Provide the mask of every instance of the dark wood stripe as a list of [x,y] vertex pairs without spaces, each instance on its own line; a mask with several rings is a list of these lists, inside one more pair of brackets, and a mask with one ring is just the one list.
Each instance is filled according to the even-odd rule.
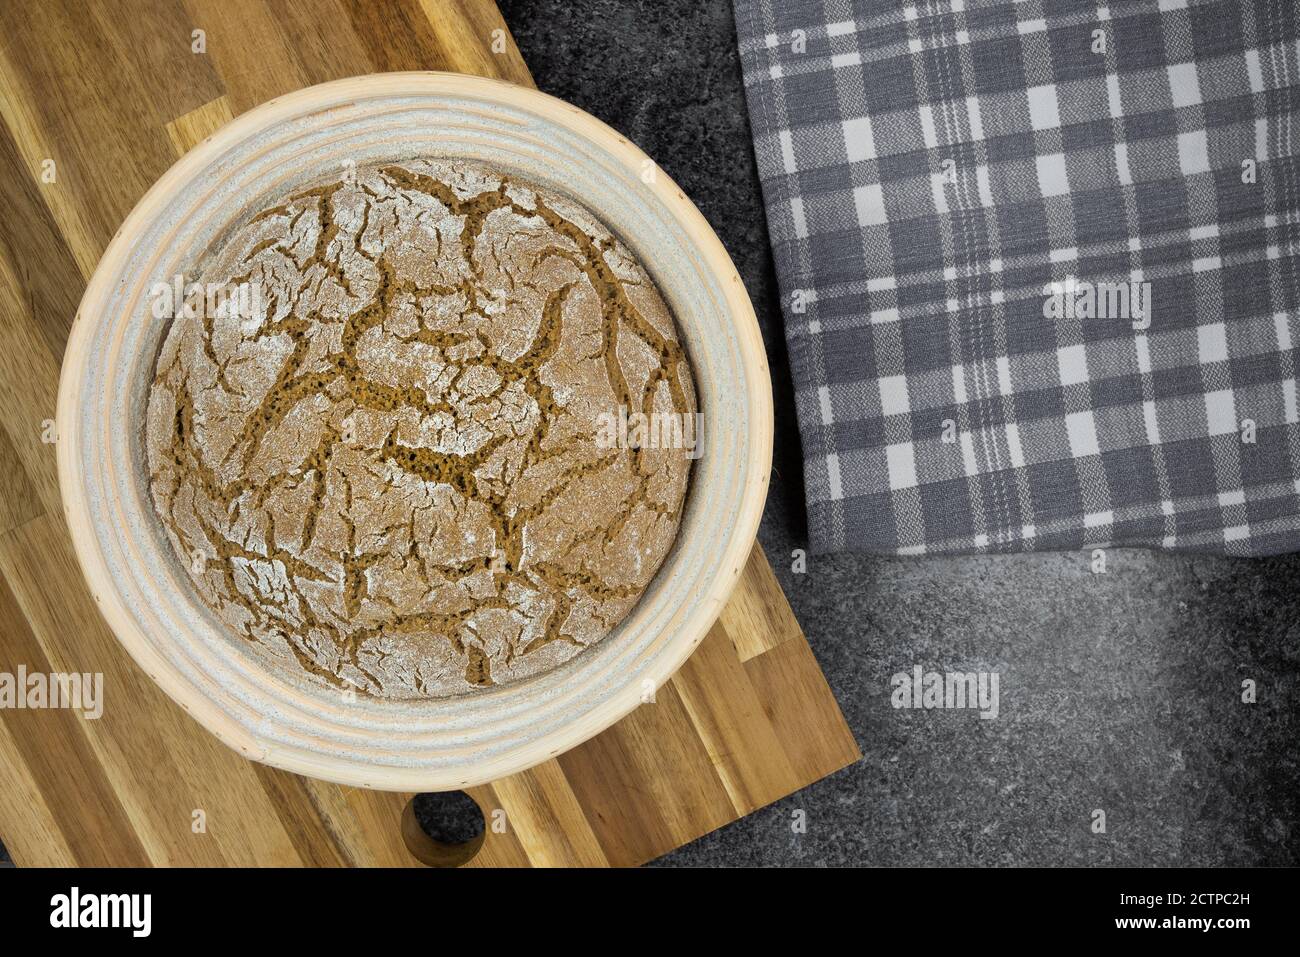
[[[31,775],[47,802],[80,866],[144,866],[151,863],[85,734],[85,717],[66,709],[3,709],[0,714]],[[4,576],[0,574],[0,671],[16,675],[21,664],[31,673],[48,674],[53,670]],[[21,859],[20,834],[6,835],[12,854]]]

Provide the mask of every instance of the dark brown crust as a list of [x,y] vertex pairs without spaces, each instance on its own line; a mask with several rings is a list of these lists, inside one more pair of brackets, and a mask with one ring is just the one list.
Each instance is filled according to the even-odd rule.
[[597,440],[601,416],[640,411],[682,416],[696,411],[690,372],[669,311],[651,281],[622,244],[578,206],[485,170],[460,164],[414,161],[375,169],[297,194],[238,228],[200,271],[202,283],[259,289],[265,306],[252,317],[222,314],[175,318],[164,341],[150,393],[146,443],[154,508],[204,600],[234,630],[269,655],[333,685],[396,698],[443,696],[526,678],[554,667],[601,639],[632,609],[671,547],[679,521],[691,461],[685,448],[611,448]]

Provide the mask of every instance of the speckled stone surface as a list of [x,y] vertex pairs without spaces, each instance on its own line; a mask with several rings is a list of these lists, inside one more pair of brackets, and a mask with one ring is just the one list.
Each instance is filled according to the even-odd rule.
[[[799,444],[761,198],[751,150],[730,6],[725,0],[502,0],[500,7],[540,87],[593,113],[638,142],[687,191],[717,230],[744,278],[758,310],[774,371],[777,424],[775,471],[760,538],[865,756],[863,761],[660,860],[665,865],[1233,865],[1300,864],[1300,557],[1259,561],[1203,559],[1113,549],[1100,575],[1087,554],[915,560],[843,555],[812,560],[803,574],[791,573],[791,551],[806,544]],[[984,721],[971,711],[894,710],[889,678],[916,665],[935,671],[998,671],[1001,715]],[[1257,703],[1241,702],[1243,680],[1256,682]],[[1094,810],[1105,810],[1106,833],[1093,833]],[[796,811],[803,811],[807,830],[795,834]]]

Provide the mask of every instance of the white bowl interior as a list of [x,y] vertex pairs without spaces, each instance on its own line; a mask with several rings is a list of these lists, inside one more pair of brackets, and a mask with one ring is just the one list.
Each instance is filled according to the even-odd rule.
[[[512,772],[587,739],[638,704],[644,690],[665,682],[711,625],[752,541],[770,457],[770,386],[749,302],[717,239],[663,173],[644,165],[644,156],[585,114],[531,91],[437,74],[393,74],[330,84],[284,98],[242,117],[181,161],[141,203],[106,254],[80,312],[60,397],[60,467],[74,536],[93,589],[123,643],[170,694],[224,740],[257,759],[303,773],[365,786],[432,789],[468,786]],[[705,454],[695,462],[677,543],[637,607],[608,638],[560,667],[526,681],[477,694],[422,701],[354,699],[267,665],[229,633],[199,600],[151,508],[143,460],[142,425],[152,367],[168,320],[153,317],[147,291],[180,273],[191,279],[196,260],[232,223],[301,184],[321,180],[349,160],[359,165],[414,157],[454,157],[491,165],[566,195],[584,205],[625,241],[656,281],[674,314],[690,358],[704,421]]]

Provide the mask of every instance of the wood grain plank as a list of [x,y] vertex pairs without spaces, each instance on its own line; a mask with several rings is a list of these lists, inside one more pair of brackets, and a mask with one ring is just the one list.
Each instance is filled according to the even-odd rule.
[[[20,308],[40,332],[51,356],[62,356],[84,281],[76,260],[42,194],[56,192],[56,184],[40,184],[38,175],[31,174],[9,127],[0,123],[0,221],[6,225],[0,233],[0,280],[11,286],[11,295],[23,300]],[[17,313],[5,312],[16,321]]]
[[[403,859],[394,853],[395,848],[380,837],[389,837],[387,830],[370,835],[361,828],[357,815],[348,801],[348,789],[313,779],[289,775],[298,781],[306,792],[319,817],[321,826],[329,833],[331,841],[348,864],[356,867],[390,866],[394,863],[404,863]],[[300,853],[307,853],[300,848]]]
[[[148,84],[149,94],[145,104],[153,112],[152,126],[162,126],[172,118],[191,111],[222,94],[222,86],[208,56],[192,51],[192,33],[194,26],[180,2],[157,3],[152,0],[83,0],[77,6],[84,11],[85,22],[82,30],[100,32],[111,50],[114,69]],[[151,24],[149,31],[139,29],[142,18]]]
[[[157,76],[139,76],[118,64],[112,40],[100,31],[86,28],[84,5],[74,0],[48,0],[30,4],[0,4],[0,34],[6,39],[0,61],[0,108],[18,138],[31,137],[57,164],[57,181],[43,192],[59,225],[72,218],[86,231],[62,230],[87,279],[98,257],[136,201],[173,162],[173,156],[155,112]],[[40,150],[34,150],[36,161],[29,164],[34,175],[39,168]]]
[[275,12],[285,36],[295,51],[299,66],[308,83],[315,84],[369,72],[373,69],[368,52],[352,28],[345,0],[278,0]]
[[498,832],[493,829],[495,811],[502,810],[502,801],[491,784],[469,789],[467,793],[475,800],[484,815],[486,831],[484,844],[478,854],[468,864],[473,867],[531,867],[531,861],[520,839],[518,827],[512,825],[507,816],[504,831]]
[[722,625],[715,625],[695,652],[671,679],[737,813],[744,815],[799,788],[800,782],[747,676]]
[[742,571],[742,579],[719,617],[742,662],[774,648],[786,640],[803,638],[803,633],[760,545],[756,541],[750,556]]
[[58,364],[32,318],[29,292],[0,247],[0,316],[5,317],[0,323],[0,426],[7,435],[15,456],[38,499],[43,513],[62,513],[58,482],[55,445],[45,441],[47,424],[54,422],[57,405]]
[[233,112],[228,98],[224,94],[168,122],[165,127],[178,158],[218,130],[233,118]]
[[490,3],[462,2],[458,0],[420,0],[421,8],[435,28],[435,34],[451,69],[460,72],[499,78],[525,86],[534,86],[531,74],[512,36],[495,5]]
[[0,428],[0,535],[42,514],[43,508],[35,487],[26,473],[19,456],[7,434]]
[[[149,860],[110,781],[96,757],[87,737],[87,727],[92,724],[81,712],[50,708],[39,710],[7,708],[0,713],[17,752],[19,761],[43,795],[61,795],[75,805],[75,813],[60,814],[60,830],[76,864],[94,866],[149,864]],[[22,669],[28,675],[49,675],[55,670],[44,653],[5,578],[0,575],[0,627],[4,636],[0,651],[0,672],[17,677]]]
[[[374,791],[358,788],[336,788],[342,792],[351,814],[347,832],[367,845],[375,866],[398,867],[420,867],[420,863],[407,850],[400,832],[402,813],[411,796],[406,794]],[[313,787],[322,788],[337,786],[313,782]]]
[[17,743],[9,731],[6,722],[0,720],[0,768],[4,770],[3,785],[0,789],[0,840],[16,864],[22,867],[70,867],[78,865],[77,857],[68,843],[59,820],[67,811],[60,803],[56,812],[50,805],[49,798],[33,776]]
[[[13,165],[23,172],[11,173],[6,169],[6,179],[13,178],[17,181],[43,182],[42,198],[75,260],[83,283],[92,275],[102,247],[92,224],[79,204],[77,194],[64,185],[59,186],[58,176],[67,173],[66,156],[56,151],[49,135],[41,126],[41,119],[33,100],[32,81],[25,76],[23,64],[14,61],[9,51],[10,43],[0,43],[0,114],[6,134],[16,143],[20,154],[20,162]],[[16,10],[15,5],[0,8],[0,34],[8,37],[6,16]],[[50,163],[56,182],[48,184],[42,180]]]
[[[124,653],[103,622],[81,579],[61,517],[45,514],[0,538],[0,568],[53,671],[103,673],[105,714],[85,731],[97,762],[103,767],[152,863],[224,864],[239,861],[276,865],[300,862],[249,762],[197,727]],[[193,834],[191,823],[194,810],[203,810],[210,825],[206,834]],[[67,583],[58,592],[47,587],[50,581]]]
[[305,778],[263,765],[255,765],[254,769],[264,789],[269,796],[282,825],[303,863],[313,867],[343,866],[355,863],[347,856],[345,848],[338,843],[326,823],[327,819],[315,804]]
[[368,3],[364,0],[347,0],[345,6],[354,32],[366,51],[372,70],[378,72],[417,70],[455,70],[455,58],[438,40],[433,25],[416,0],[391,0],[383,4]]
[[[841,713],[807,640],[788,641],[762,655],[746,660],[743,667],[799,780],[810,783],[861,759],[860,749]],[[822,707],[809,707],[808,702],[823,702]]]
[[560,765],[553,759],[521,773],[493,782],[492,789],[506,815],[507,827],[515,832],[531,866],[605,866],[609,863]]
[[581,803],[612,865],[625,866],[643,863],[735,819],[736,812],[704,745],[699,739],[681,700],[671,683],[657,691],[655,703],[642,705],[614,726],[591,741],[557,758]]
[[233,113],[237,115],[268,100],[308,85],[307,73],[301,66],[292,44],[281,29],[277,18],[262,0],[185,0],[184,7],[194,27],[206,31],[207,53],[221,82]]

